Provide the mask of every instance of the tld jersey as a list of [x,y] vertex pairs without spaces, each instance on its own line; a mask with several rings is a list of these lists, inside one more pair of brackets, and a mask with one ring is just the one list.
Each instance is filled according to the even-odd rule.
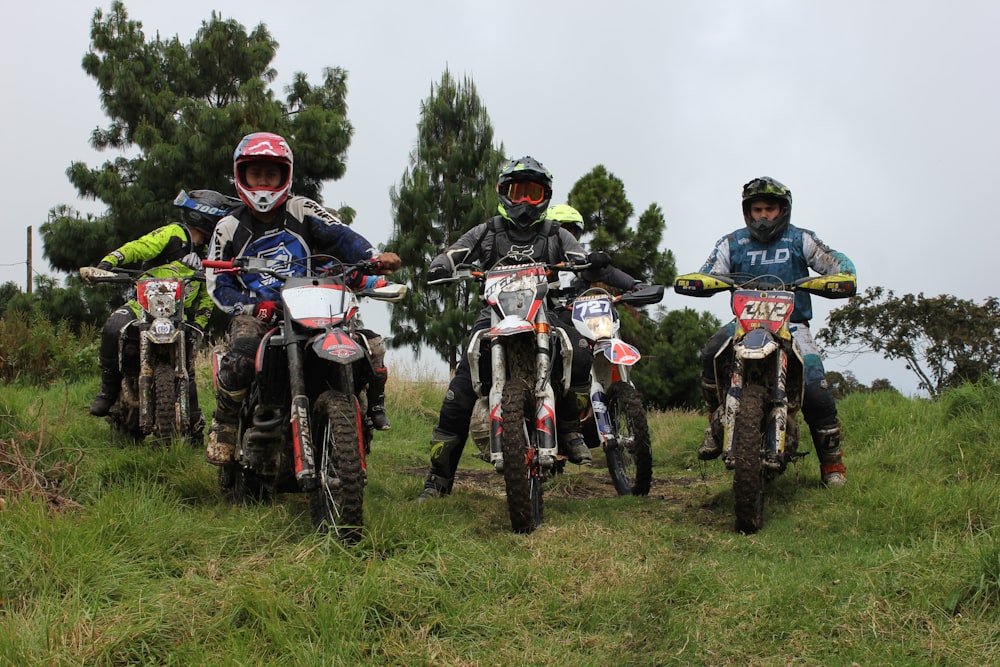
[[[822,275],[841,273],[856,274],[853,262],[845,255],[828,247],[812,231],[789,225],[780,238],[768,243],[756,241],[745,227],[737,230],[719,240],[701,269],[701,273],[728,274],[741,273],[756,276],[772,275],[786,283],[808,276],[810,269]],[[808,322],[812,317],[810,295],[804,291],[795,292],[795,306],[791,318],[791,322]]]

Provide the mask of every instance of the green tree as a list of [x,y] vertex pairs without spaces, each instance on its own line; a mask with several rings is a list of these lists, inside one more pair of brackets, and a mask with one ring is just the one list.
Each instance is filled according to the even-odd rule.
[[426,271],[430,261],[467,231],[490,217],[498,204],[494,186],[503,161],[503,148],[494,148],[492,126],[471,79],[466,77],[458,84],[446,69],[438,85],[432,85],[430,96],[421,104],[417,143],[398,187],[390,191],[394,222],[394,231],[389,245],[403,260],[404,269],[396,274],[395,280],[409,283],[412,288],[404,301],[394,306],[391,313],[392,347],[410,347],[418,356],[426,343],[455,369],[479,309],[475,290],[450,284],[439,286],[427,286]]
[[643,316],[641,312],[619,307],[619,314],[622,319],[622,337],[640,350],[642,358],[634,368],[633,381],[646,403],[659,409],[676,408],[698,408],[703,404],[700,386],[701,366],[699,354],[701,347],[720,325],[719,320],[708,312],[699,313],[689,308],[670,311],[660,308],[657,320]]
[[568,203],[581,212],[584,219],[584,234],[593,235],[588,244],[591,250],[604,250],[612,256],[615,266],[643,281],[670,286],[676,276],[676,268],[672,251],[659,249],[666,226],[663,210],[656,204],[651,204],[639,217],[634,231],[628,226],[635,210],[625,195],[624,183],[601,164],[575,183],[568,196]]
[[850,351],[880,351],[885,359],[902,359],[919,379],[919,386],[935,397],[945,388],[976,381],[984,377],[996,378],[1000,365],[1000,301],[994,297],[987,298],[981,305],[949,295],[926,297],[922,294],[897,296],[891,291],[878,286],[868,288],[864,295],[852,298],[847,305],[834,310],[829,314],[827,326],[818,333],[818,338],[828,345],[846,348]]
[[109,126],[93,130],[90,143],[97,150],[119,153],[93,169],[80,161],[72,163],[66,173],[82,198],[100,200],[108,206],[104,215],[84,217],[66,205],[55,206],[40,229],[46,257],[54,268],[71,272],[82,264],[94,263],[108,251],[176,218],[170,203],[180,189],[208,188],[232,193],[232,151],[239,139],[252,131],[274,131],[288,139],[296,156],[294,191],[319,200],[322,181],[341,178],[346,170],[345,159],[353,129],[346,116],[346,72],[339,68],[327,68],[321,85],[311,87],[302,73],[295,73],[284,102],[277,100],[269,86],[277,76],[270,64],[279,46],[262,23],[249,32],[239,23],[212,13],[191,42],[183,45],[178,37],[146,39],[141,22],[130,19],[123,3],[115,0],[106,16],[99,8],[92,18],[90,48],[82,60],[83,70],[97,82]]

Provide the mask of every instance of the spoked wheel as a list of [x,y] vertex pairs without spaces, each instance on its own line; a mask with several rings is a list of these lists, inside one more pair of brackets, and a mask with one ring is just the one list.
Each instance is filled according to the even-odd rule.
[[355,542],[362,536],[364,480],[361,451],[364,445],[359,432],[361,422],[360,409],[356,401],[340,392],[326,391],[318,397],[313,409],[314,448],[317,472],[317,487],[310,494],[310,509],[313,523],[322,534],[333,530],[344,542]]
[[764,471],[762,463],[762,425],[766,393],[764,388],[758,385],[743,386],[739,409],[736,419],[733,443],[733,454],[735,463],[733,484],[736,531],[746,534],[754,534],[763,527],[764,500]]
[[542,522],[543,511],[542,478],[536,439],[526,429],[526,415],[532,415],[533,395],[527,383],[520,379],[512,379],[505,384],[502,399],[502,410],[504,425],[502,436],[502,449],[504,460],[504,475],[508,507],[512,529],[515,533],[532,533]]
[[650,489],[652,474],[652,463],[651,442],[646,415],[639,393],[632,385],[624,382],[616,382],[609,388],[606,398],[609,416],[614,436],[614,444],[605,450],[608,469],[618,495],[647,495]]

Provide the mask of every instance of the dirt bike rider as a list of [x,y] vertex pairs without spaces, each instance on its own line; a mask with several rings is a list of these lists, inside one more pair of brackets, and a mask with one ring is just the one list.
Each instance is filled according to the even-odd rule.
[[[211,190],[196,190],[189,193],[182,190],[173,202],[179,208],[182,222],[169,224],[125,244],[106,255],[95,267],[110,271],[120,266],[139,262],[149,276],[188,279],[201,269],[201,260],[205,255],[208,241],[216,224],[239,200]],[[140,318],[141,308],[134,298],[110,315],[103,326],[98,361],[101,372],[100,388],[89,409],[91,416],[105,417],[120,394],[122,370],[119,366],[119,345],[121,337],[125,336],[125,360],[138,359],[138,333],[132,325]],[[191,280],[185,291],[185,312],[188,322],[202,333],[214,307],[203,280]],[[192,352],[194,344],[200,336],[188,336],[189,392],[191,407],[192,438],[200,441],[204,420],[198,404]]]
[[[592,261],[595,265],[593,274],[595,278],[609,261],[605,253],[588,254],[570,232],[545,217],[552,194],[552,174],[533,157],[526,156],[509,162],[500,173],[497,186],[499,198],[498,215],[472,228],[447,249],[432,260],[428,272],[428,280],[435,280],[452,276],[456,263],[476,262],[486,271],[511,250],[530,255],[538,261],[549,263]],[[419,500],[442,497],[451,493],[455,473],[467,439],[476,398],[473,388],[467,350],[463,354],[443,400],[438,423],[432,432],[430,470]],[[581,434],[576,394],[589,390],[591,354],[574,354],[571,375],[571,391],[556,398],[557,429],[560,448],[574,464],[589,464],[593,458]],[[576,349],[586,350],[587,343],[573,328],[557,318],[552,322],[566,331]],[[481,312],[470,333],[490,327],[490,313],[488,305]]]
[[[380,253],[368,240],[341,221],[338,216],[311,199],[290,194],[293,175],[293,153],[283,137],[269,132],[258,132],[243,136],[234,153],[234,183],[243,205],[221,220],[211,240],[208,255],[210,259],[226,261],[238,257],[258,257],[286,261],[318,254],[330,255],[347,264],[369,259],[381,261],[385,275],[401,267],[401,259],[393,252]],[[210,295],[218,307],[232,315],[226,334],[228,348],[221,361],[216,380],[216,409],[206,448],[208,463],[221,466],[234,460],[239,409],[253,379],[255,353],[263,335],[280,317],[280,280],[260,274],[223,273],[208,271],[207,281]],[[387,371],[384,365],[385,346],[381,336],[369,330],[361,330],[368,340],[376,375],[367,388],[369,415],[375,428],[382,430],[390,428],[384,407],[384,394]],[[354,287],[381,281],[372,276],[356,276]],[[302,275],[307,269],[290,264],[287,275]]]
[[[847,256],[826,246],[813,232],[791,225],[792,193],[786,186],[770,177],[758,177],[743,186],[742,203],[745,226],[719,240],[700,272],[717,274],[740,273],[758,276],[773,275],[786,283],[808,276],[810,268],[823,276],[839,273],[855,274],[854,264]],[[804,358],[805,387],[802,414],[809,427],[820,464],[822,483],[829,488],[846,484],[846,469],[842,460],[842,432],[834,397],[827,385],[819,350],[810,333],[809,322],[812,316],[810,295],[804,291],[795,292],[794,309],[790,319],[790,331]],[[698,459],[712,460],[722,453],[723,429],[713,361],[716,353],[735,332],[735,323],[731,322],[712,336],[701,352],[703,393],[709,412],[710,425],[698,450]]]
[[[567,204],[553,205],[547,209],[545,219],[559,223],[562,228],[570,232],[576,240],[580,241],[583,231],[584,220],[582,214],[575,208]],[[613,266],[608,265],[601,276],[600,281],[611,287],[624,291],[632,291],[645,285],[627,273]],[[573,272],[564,271],[559,273],[560,289],[572,291],[574,288],[590,286],[583,279]]]

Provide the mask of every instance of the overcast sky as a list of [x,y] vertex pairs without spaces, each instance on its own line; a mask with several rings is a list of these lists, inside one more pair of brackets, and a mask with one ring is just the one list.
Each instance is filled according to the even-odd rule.
[[[636,1],[548,0],[532,3],[465,0],[318,2],[134,0],[125,3],[131,18],[142,22],[147,38],[177,36],[187,44],[213,9],[250,29],[263,22],[278,42],[275,90],[279,98],[296,71],[319,84],[324,66],[347,69],[349,117],[355,128],[345,178],[324,187],[325,204],[357,209],[356,227],[378,245],[392,232],[388,189],[399,182],[415,140],[420,105],[447,67],[455,77],[471,77],[509,157],[532,154],[554,172],[554,203],[562,202],[575,181],[599,164],[621,179],[637,214],[656,202],[667,216],[663,246],[674,252],[680,273],[698,269],[718,237],[742,225],[739,190],[752,177],[770,174],[790,187],[794,194],[793,223],[816,231],[825,242],[853,258],[861,286],[882,285],[898,293],[950,294],[978,301],[997,292],[993,272],[998,241],[992,210],[1000,177],[1000,94],[995,67],[1000,61],[1000,3],[990,0],[837,0],[738,0]],[[19,4],[16,18],[0,22],[0,47],[9,83],[0,114],[8,148],[3,164],[9,209],[0,222],[6,241],[0,249],[0,281],[25,282],[26,227],[33,225],[35,271],[51,274],[36,233],[53,206],[66,203],[86,212],[102,213],[101,202],[80,201],[64,173],[73,160],[95,166],[116,155],[96,153],[88,143],[93,128],[107,126],[96,86],[79,65],[90,44],[90,25],[95,9],[109,10],[111,1],[58,0]],[[915,379],[902,363],[866,357],[828,359],[827,370],[850,370],[865,384],[883,376],[904,391],[915,392]],[[670,293],[664,305],[708,310],[728,320],[727,298],[688,299]],[[815,330],[837,303],[815,298]],[[380,312],[367,322],[389,333]]]

